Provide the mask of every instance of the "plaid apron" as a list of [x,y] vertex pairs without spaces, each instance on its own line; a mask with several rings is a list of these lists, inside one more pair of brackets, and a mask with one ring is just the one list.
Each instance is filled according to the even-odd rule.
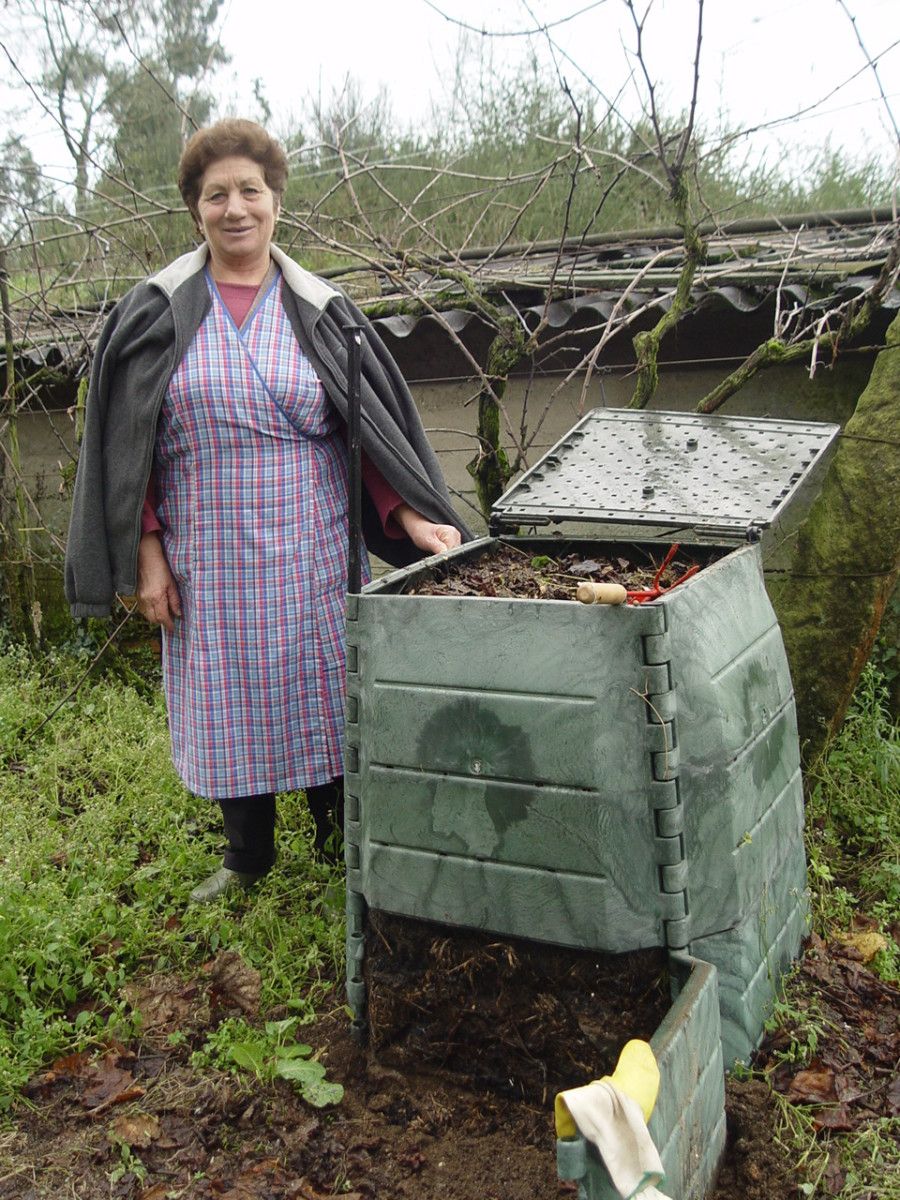
[[280,275],[239,331],[211,281],[212,307],[170,382],[157,435],[155,468],[165,551],[180,591],[183,614],[172,636],[163,632],[163,673],[175,767],[187,787],[200,796],[216,799],[318,785],[343,773],[344,617],[347,558],[347,458],[340,424],[312,367],[298,345],[281,302]]

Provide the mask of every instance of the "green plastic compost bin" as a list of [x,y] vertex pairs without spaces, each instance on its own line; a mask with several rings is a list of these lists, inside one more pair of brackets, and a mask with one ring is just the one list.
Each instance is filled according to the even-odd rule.
[[[594,410],[503,496],[493,510],[492,536],[391,574],[348,599],[346,811],[348,996],[359,1025],[365,1023],[364,926],[366,908],[500,934],[613,953],[660,945],[715,965],[724,1065],[748,1058],[761,1036],[782,973],[798,951],[806,915],[801,776],[793,694],[781,634],[763,584],[761,546],[788,537],[839,428],[835,425],[624,410]],[[586,554],[650,552],[658,561],[672,542],[710,565],[652,603],[617,607],[550,601],[403,594],[415,580],[446,569],[449,560],[485,554],[504,539],[535,555],[560,552],[559,535]]]

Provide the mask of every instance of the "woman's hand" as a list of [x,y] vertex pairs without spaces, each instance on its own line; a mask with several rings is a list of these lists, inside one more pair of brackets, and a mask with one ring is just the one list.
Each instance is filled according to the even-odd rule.
[[174,620],[181,616],[181,604],[176,582],[167,562],[161,540],[157,532],[149,532],[142,535],[139,545],[138,556],[137,606],[143,617],[151,623],[162,625],[170,633],[174,633]]
[[439,554],[453,549],[461,544],[461,535],[459,530],[451,525],[433,523],[407,504],[401,504],[393,510],[391,515],[401,527],[417,548],[429,554]]

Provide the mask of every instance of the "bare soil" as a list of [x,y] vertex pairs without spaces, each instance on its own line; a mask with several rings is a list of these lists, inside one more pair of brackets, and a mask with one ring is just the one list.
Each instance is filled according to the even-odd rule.
[[[552,1091],[577,1068],[586,1079],[608,1069],[627,1036],[649,1036],[666,1004],[664,970],[656,953],[602,958],[466,936],[456,939],[386,921],[371,931],[382,951],[372,948],[373,1046],[356,1044],[340,991],[301,1036],[319,1049],[330,1077],[345,1084],[345,1100],[330,1110],[314,1110],[283,1081],[269,1085],[190,1067],[190,1053],[226,1015],[254,1015],[259,979],[236,955],[221,955],[190,981],[155,976],[135,984],[128,994],[144,1016],[144,1035],[136,1043],[63,1059],[30,1081],[25,1106],[0,1136],[0,1196],[3,1200],[216,1198],[220,1200],[406,1200],[527,1200],[574,1195],[555,1175]],[[842,1122],[860,1124],[898,1111],[896,1072],[900,991],[878,980],[845,946],[813,940],[802,965],[804,996],[840,1020],[825,1022],[814,1063],[784,1065],[777,1052],[790,1029],[775,1034],[759,1054],[772,1085],[797,1102],[815,1104],[823,1140],[833,1139]],[[728,1146],[714,1200],[800,1200],[803,1174],[779,1143],[769,1081],[728,1081]],[[836,1157],[828,1178],[829,1194],[840,1195],[842,1176]]]

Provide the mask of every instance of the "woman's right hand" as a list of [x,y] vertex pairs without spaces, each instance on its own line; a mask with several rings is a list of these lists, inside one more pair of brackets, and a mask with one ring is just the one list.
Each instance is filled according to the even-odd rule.
[[143,617],[151,623],[162,625],[169,633],[174,633],[174,619],[181,617],[181,604],[176,582],[168,564],[159,534],[154,531],[143,534],[140,540],[138,553],[137,606]]

